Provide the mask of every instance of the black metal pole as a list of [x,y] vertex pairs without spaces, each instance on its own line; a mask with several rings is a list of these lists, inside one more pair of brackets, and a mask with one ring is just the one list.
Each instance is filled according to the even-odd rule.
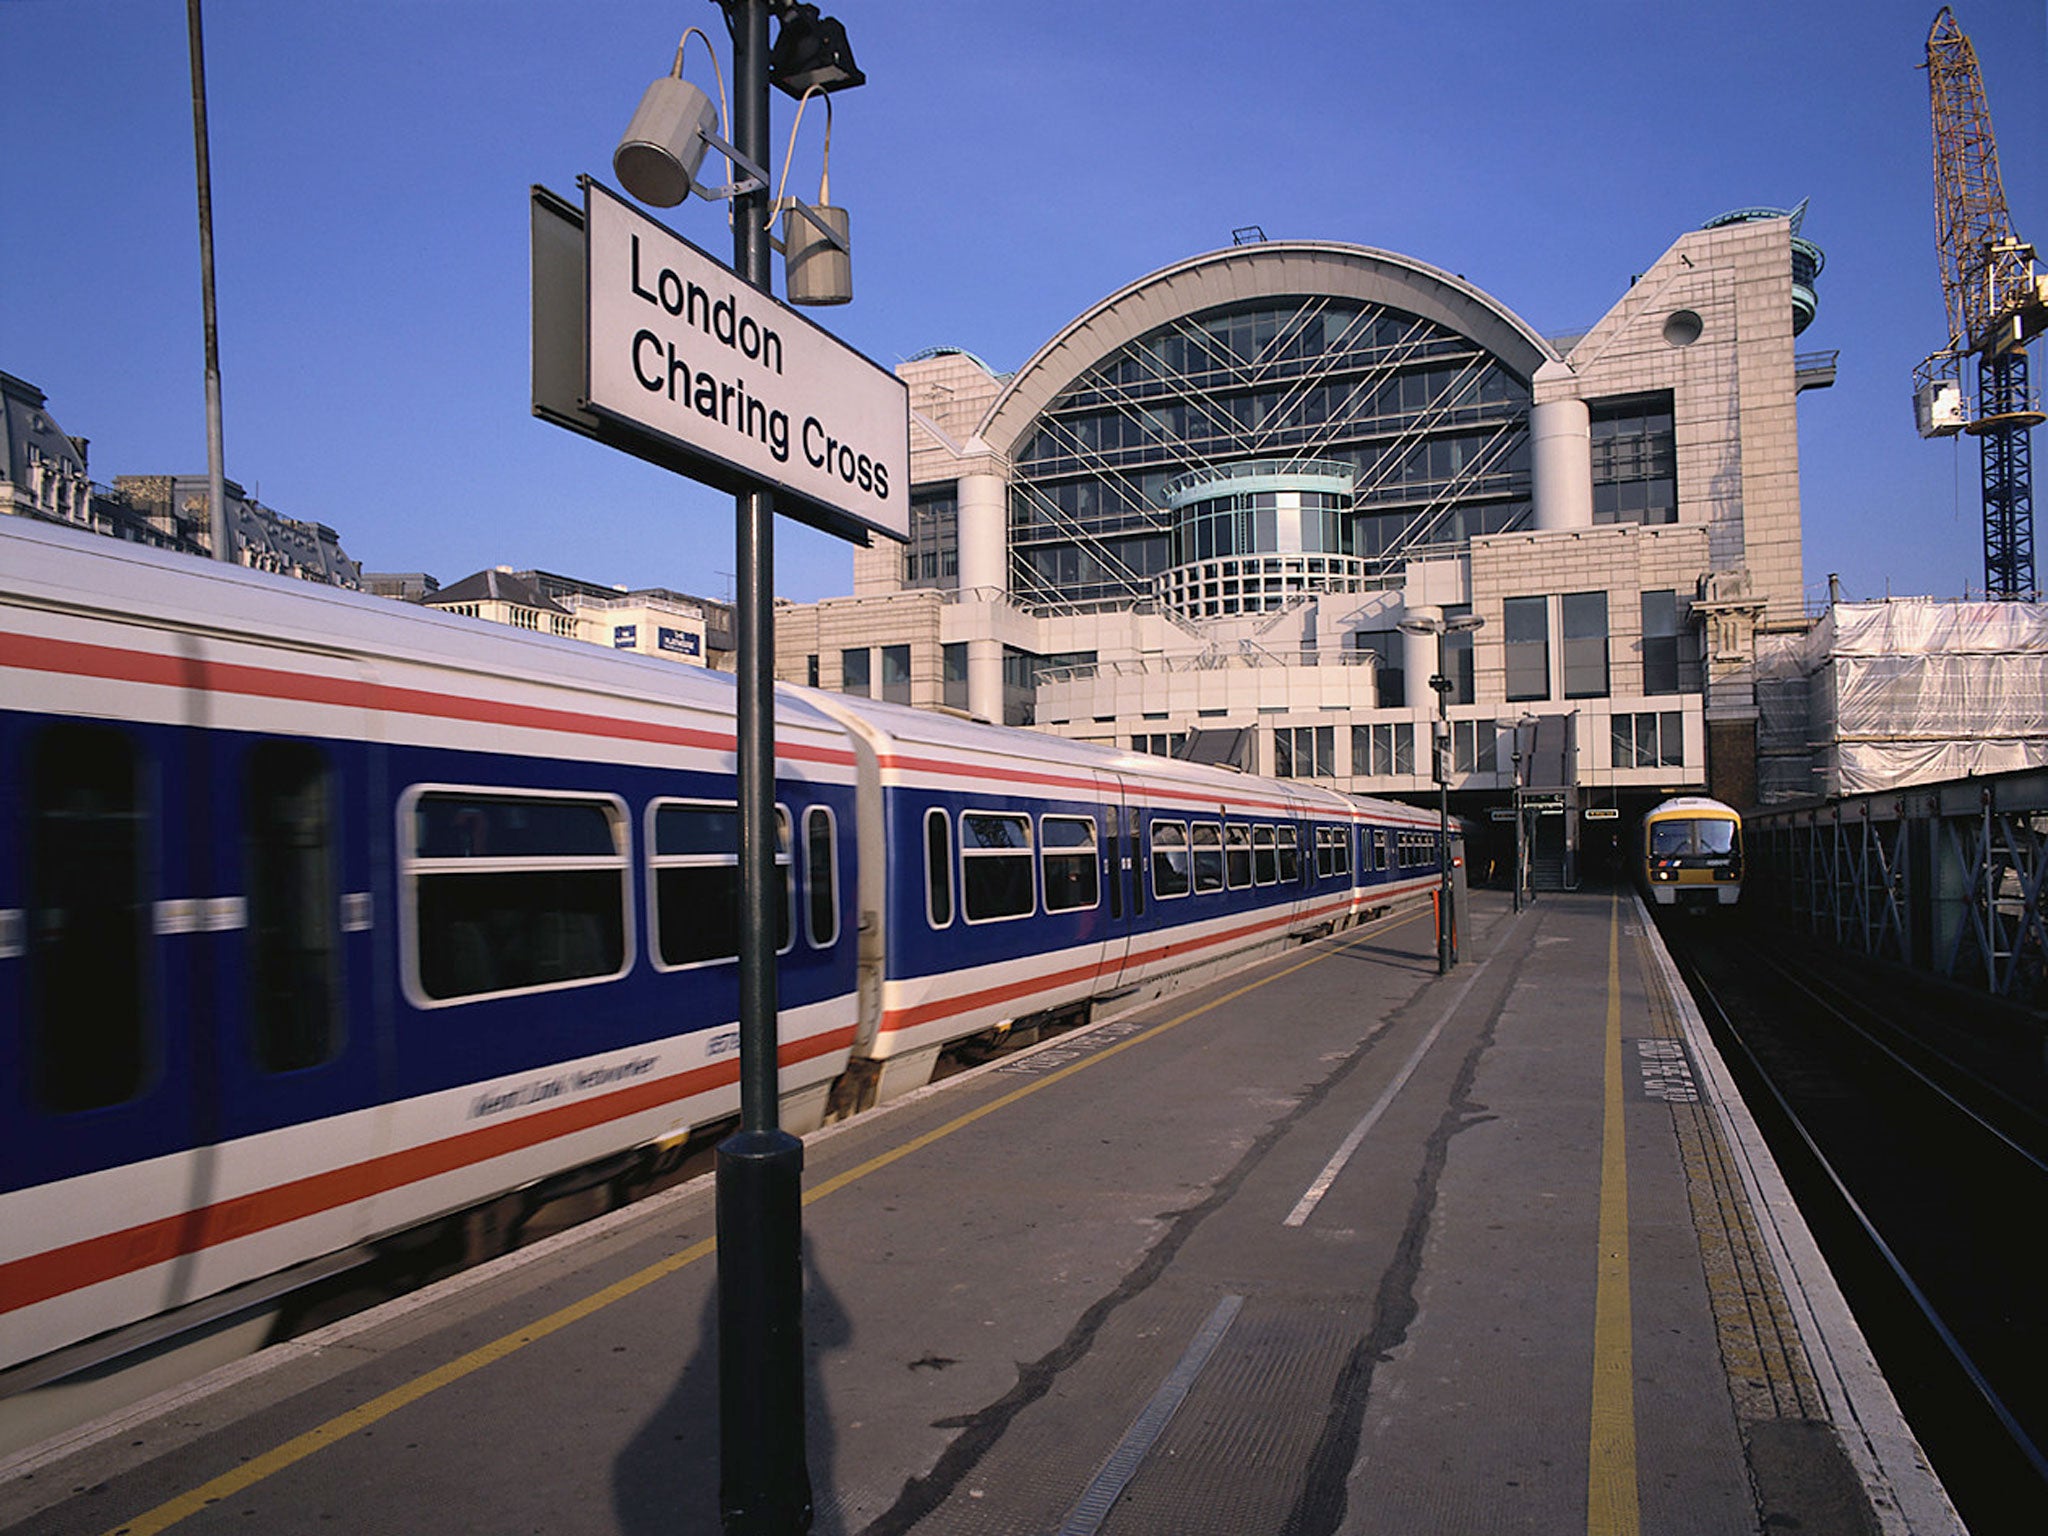
[[1448,628],[1446,624],[1437,630],[1437,675],[1433,682],[1439,704],[1439,724],[1435,765],[1439,789],[1440,813],[1440,884],[1438,926],[1438,953],[1439,975],[1448,974],[1456,960],[1453,931],[1451,856],[1448,816],[1448,755],[1451,747],[1447,711],[1450,682],[1446,668],[1446,643]]
[[192,86],[196,174],[200,239],[205,366],[205,391],[211,555],[217,560],[235,562],[236,553],[225,502],[222,410],[215,283],[210,174],[210,154],[201,9],[200,0],[187,0],[188,40]]
[[[718,1147],[716,1181],[718,1260],[721,1523],[733,1536],[799,1536],[811,1528],[812,1500],[806,1459],[802,1309],[801,1206],[802,1142],[779,1128],[774,783],[773,497],[762,489],[737,493],[737,768],[741,834],[740,1057],[741,1129]],[[722,0],[733,39],[733,145],[758,166],[769,161],[768,0]],[[752,287],[771,292],[766,188],[733,199],[735,272]]]
[[1515,828],[1513,882],[1513,910],[1517,913],[1521,912],[1523,895],[1522,882],[1523,852],[1521,753],[1519,749],[1521,728],[1518,722],[1515,729],[1517,749],[1512,755],[1513,778],[1512,801]]

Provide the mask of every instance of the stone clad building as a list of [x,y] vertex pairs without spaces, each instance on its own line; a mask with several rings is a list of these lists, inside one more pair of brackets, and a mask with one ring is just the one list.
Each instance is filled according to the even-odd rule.
[[1746,210],[1679,237],[1584,335],[1553,340],[1464,279],[1391,252],[1329,242],[1256,242],[1198,256],[1137,280],[1066,325],[1014,374],[999,374],[966,350],[938,348],[902,364],[912,411],[912,539],[857,551],[852,596],[777,610],[780,677],[1147,751],[1217,757],[1263,773],[1316,777],[1355,792],[1431,798],[1439,637],[1447,686],[1445,755],[1454,811],[1483,819],[1521,783],[1539,805],[1539,856],[1569,873],[1587,841],[1587,809],[1633,814],[1669,792],[1704,789],[1743,805],[1755,800],[1755,635],[1804,629],[1796,394],[1833,382],[1833,354],[1796,355],[1793,338],[1812,316],[1820,251],[1798,233],[1802,210]]

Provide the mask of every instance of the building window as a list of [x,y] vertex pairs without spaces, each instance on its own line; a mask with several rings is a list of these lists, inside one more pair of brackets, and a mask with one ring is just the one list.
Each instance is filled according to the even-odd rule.
[[948,484],[912,492],[910,507],[910,538],[905,547],[904,587],[958,589],[958,527],[957,486]]
[[1494,722],[1487,720],[1460,720],[1451,722],[1454,772],[1465,774],[1497,772],[1497,731]]
[[820,687],[820,658],[818,654],[812,653],[806,656],[806,685],[815,688]]
[[36,1100],[49,1111],[67,1113],[124,1103],[142,1093],[148,1062],[145,966],[152,914],[144,895],[147,819],[139,753],[127,734],[98,726],[57,725],[39,734],[30,752],[26,935],[27,1001]]
[[1672,397],[1666,393],[1595,402],[1588,406],[1592,468],[1593,519],[1596,524],[1630,523],[1669,524],[1678,520]]
[[946,708],[966,712],[969,707],[969,672],[968,643],[954,642],[942,645],[942,702]]
[[911,701],[911,649],[907,644],[881,647],[881,696],[885,701],[909,705]]
[[1412,775],[1414,771],[1414,734],[1412,722],[1391,723],[1353,726],[1352,731],[1353,775],[1387,776]]
[[1611,766],[1618,769],[1639,768],[1684,768],[1683,715],[1677,711],[1616,714],[1611,720]]
[[1188,732],[1153,732],[1133,735],[1129,739],[1131,750],[1149,755],[1172,758],[1178,757],[1186,744]]
[[841,656],[842,686],[841,691],[847,694],[864,697],[871,697],[871,653],[867,648],[842,649]]
[[1403,638],[1398,630],[1359,632],[1354,637],[1356,650],[1373,654],[1377,658],[1374,668],[1377,708],[1403,707],[1406,701]]
[[341,1047],[339,992],[340,916],[330,773],[323,753],[303,741],[265,741],[250,752],[245,782],[250,1010],[256,1060],[265,1072],[284,1072],[315,1066],[333,1059]]
[[1335,760],[1335,730],[1333,726],[1306,726],[1302,727],[1277,727],[1274,731],[1274,777],[1334,777],[1336,773]]
[[1032,833],[1028,816],[966,811],[961,817],[962,886],[964,915],[970,923],[1028,916],[1034,909]]
[[[1443,638],[1444,667],[1452,685],[1446,701],[1451,705],[1468,705],[1476,703],[1474,649],[1474,633],[1469,630],[1448,632]],[[1442,609],[1445,620],[1469,617],[1473,610],[1470,604],[1446,604]]]
[[1541,596],[1507,598],[1503,604],[1506,698],[1510,701],[1540,700],[1549,698],[1547,599]]
[[1672,694],[1680,691],[1681,635],[1677,594],[1673,589],[1644,591],[1641,596],[1643,688],[1645,694]]
[[1566,594],[1560,600],[1563,649],[1563,681],[1565,698],[1605,697],[1609,694],[1607,594],[1602,591]]

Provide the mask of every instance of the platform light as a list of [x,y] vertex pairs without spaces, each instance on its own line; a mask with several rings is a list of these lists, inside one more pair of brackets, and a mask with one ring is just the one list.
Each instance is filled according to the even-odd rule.
[[801,101],[811,90],[827,93],[864,84],[866,77],[856,64],[842,24],[836,18],[821,16],[816,4],[795,3],[782,12],[778,34],[770,52],[768,70],[770,83]]
[[[791,161],[804,110],[814,95],[825,103],[826,121],[818,199],[815,205],[779,195],[770,205],[770,223],[779,214],[784,215],[784,235],[779,245],[784,255],[785,291],[790,304],[812,306],[844,304],[852,298],[848,210],[829,205],[829,165],[832,119],[831,99],[822,86],[812,85],[800,97],[782,172],[782,186],[786,190]],[[783,36],[787,36],[789,23],[785,22]]]
[[670,74],[657,79],[647,88],[614,154],[613,169],[623,187],[633,197],[652,206],[671,207],[682,203],[696,186],[696,174],[707,150],[720,140],[721,113],[703,91],[682,77],[688,37],[698,35],[712,56],[713,70],[723,89],[717,58],[708,37],[697,27],[689,27],[681,37]]

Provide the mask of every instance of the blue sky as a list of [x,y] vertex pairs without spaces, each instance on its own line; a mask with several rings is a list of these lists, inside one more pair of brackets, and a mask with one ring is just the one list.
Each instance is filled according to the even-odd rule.
[[[1733,207],[1812,200],[1804,232],[1827,250],[1818,315],[1800,350],[1841,349],[1838,385],[1800,397],[1806,575],[1811,596],[1837,571],[1850,597],[1982,591],[1977,444],[1919,441],[1911,425],[1910,372],[1947,338],[1933,239],[1924,39],[1938,5],[1921,0],[1373,3],[830,0],[870,82],[836,101],[832,200],[852,210],[855,302],[813,316],[885,366],[934,343],[963,347],[1009,371],[1075,315],[1148,271],[1230,242],[1234,227],[1384,247],[1463,274],[1548,335],[1584,330],[1681,232]],[[632,108],[690,23],[726,40],[711,0],[585,4],[515,0],[206,1],[206,19],[227,472],[283,513],[330,523],[366,569],[431,571],[446,582],[493,563],[725,596],[732,566],[731,500],[536,421],[529,412],[527,187],[602,175]],[[40,386],[64,430],[90,438],[93,475],[204,471],[204,391],[185,12],[181,0],[0,0],[0,127],[10,169],[0,249],[0,367]],[[1957,12],[1982,58],[2016,229],[2048,247],[2048,8],[2039,0],[1962,0]],[[784,520],[778,527],[778,592],[804,601],[850,590],[848,547]],[[730,250],[719,211],[696,201],[668,221],[709,250]],[[794,178],[814,193],[819,134],[807,116]],[[2035,433],[2039,503],[2048,503],[2048,430]],[[778,161],[792,103],[775,96]],[[690,76],[711,83],[694,41]]]

